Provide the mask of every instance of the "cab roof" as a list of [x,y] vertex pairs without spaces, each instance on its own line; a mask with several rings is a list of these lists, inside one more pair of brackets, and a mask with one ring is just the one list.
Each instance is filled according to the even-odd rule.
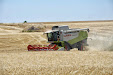
[[45,34],[53,32],[56,32],[60,30],[50,30],[43,33],[45,33]]

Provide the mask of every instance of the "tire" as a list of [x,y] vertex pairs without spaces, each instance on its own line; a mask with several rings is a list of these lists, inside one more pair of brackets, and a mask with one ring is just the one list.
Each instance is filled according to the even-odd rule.
[[66,43],[64,44],[65,48],[66,51],[70,51],[71,47]]
[[83,49],[83,45],[82,41],[80,42],[78,42],[78,50],[82,51]]

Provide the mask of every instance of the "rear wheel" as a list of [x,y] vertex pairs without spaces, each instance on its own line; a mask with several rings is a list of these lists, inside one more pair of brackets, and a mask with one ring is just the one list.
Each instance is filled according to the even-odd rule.
[[81,41],[82,42],[78,42],[78,50],[82,51],[83,49],[83,42]]

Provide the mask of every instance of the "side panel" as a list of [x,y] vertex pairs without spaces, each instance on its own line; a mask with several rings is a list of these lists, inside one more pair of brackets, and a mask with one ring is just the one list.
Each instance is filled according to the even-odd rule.
[[68,41],[78,37],[79,36],[79,32],[71,32],[69,33],[63,33],[63,41]]
[[80,31],[79,34],[79,36],[74,38],[74,39],[68,41],[66,41],[72,45],[73,44],[83,40],[87,38],[88,36],[88,35],[87,31]]

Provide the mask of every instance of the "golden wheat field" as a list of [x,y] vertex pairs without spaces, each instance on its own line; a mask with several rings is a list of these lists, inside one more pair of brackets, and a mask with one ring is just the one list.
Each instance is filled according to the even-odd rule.
[[32,51],[28,52],[27,49],[27,45],[32,44],[46,44],[47,40],[46,39],[44,34],[43,36],[43,32],[22,32],[22,30],[28,26],[36,25],[40,25],[39,23],[28,23],[24,24],[20,23],[0,24],[0,75],[113,75],[113,21],[95,21],[93,22],[59,22],[41,23],[41,27],[42,26],[46,26],[46,29],[43,31],[49,30],[52,26],[57,25],[69,25],[70,28],[88,28],[90,29],[88,41],[89,46],[88,47],[87,46],[85,51],[78,51],[77,49],[73,49],[70,51],[39,51],[41,52],[36,51]]

